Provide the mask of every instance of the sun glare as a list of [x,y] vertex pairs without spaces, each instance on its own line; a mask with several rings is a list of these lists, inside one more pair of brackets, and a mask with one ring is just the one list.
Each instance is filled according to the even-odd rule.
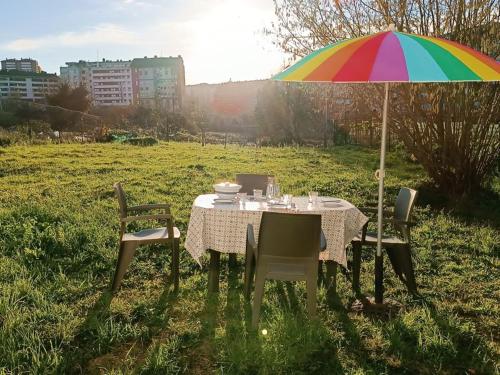
[[[186,58],[190,63],[193,70],[193,77],[187,72],[188,80],[214,82],[226,81],[230,79],[235,80],[267,78],[279,68],[283,54],[273,48],[262,32],[271,16],[268,9],[256,7],[247,7],[244,11],[240,1],[227,1],[219,4],[207,12],[189,22],[190,33],[192,38]],[[203,78],[195,75],[202,74]]]

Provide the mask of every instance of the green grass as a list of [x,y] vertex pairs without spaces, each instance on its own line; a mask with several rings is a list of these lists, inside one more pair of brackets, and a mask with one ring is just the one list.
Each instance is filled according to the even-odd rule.
[[[305,148],[242,148],[173,143],[147,147],[105,144],[24,146],[0,148],[0,373],[135,373],[154,374],[177,373],[260,373],[264,374],[349,373],[497,373],[500,352],[498,327],[500,290],[499,263],[500,237],[499,230],[485,220],[470,221],[421,204],[417,207],[413,246],[417,279],[423,298],[412,299],[386,263],[386,296],[402,302],[403,308],[387,316],[351,312],[347,308],[354,299],[348,279],[340,272],[338,279],[338,299],[332,303],[321,288],[319,292],[319,320],[310,321],[304,311],[304,285],[268,282],[261,326],[269,332],[266,336],[248,331],[249,310],[242,297],[241,262],[237,270],[227,269],[227,258],[222,257],[221,290],[217,297],[207,301],[207,267],[200,268],[184,250],[181,257],[181,288],[178,296],[171,294],[167,281],[170,252],[158,247],[143,248],[135,258],[118,294],[112,298],[107,291],[117,258],[118,212],[112,189],[113,182],[122,181],[132,203],[170,202],[179,227],[185,235],[192,201],[199,194],[210,191],[214,181],[232,178],[237,171],[275,173],[284,191],[303,196],[310,190],[345,198],[360,206],[372,200],[378,189],[372,175],[377,166],[377,151],[343,146],[330,151]],[[407,162],[398,152],[388,155],[387,202],[392,202],[400,186],[418,187],[427,180],[418,164]],[[365,250],[362,272],[362,291],[373,293],[373,256]],[[497,178],[493,198],[483,204],[486,210],[499,213]]]

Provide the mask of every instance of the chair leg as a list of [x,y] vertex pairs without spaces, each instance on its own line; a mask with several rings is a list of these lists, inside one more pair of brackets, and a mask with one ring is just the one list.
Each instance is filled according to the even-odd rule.
[[404,282],[403,276],[402,261],[401,262],[402,254],[402,249],[400,248],[394,248],[386,247],[385,249],[387,253],[393,269],[397,276]]
[[361,293],[360,286],[360,276],[361,260],[361,256],[362,246],[361,242],[352,242],[353,253],[352,276],[352,284],[353,290],[357,295]]
[[314,275],[311,276],[313,277],[308,277],[308,280],[306,281],[307,301],[307,309],[310,317],[314,317],[316,316],[317,304],[317,284]]
[[323,266],[323,262],[321,259],[318,263],[318,272],[317,285],[319,288],[324,281]]
[[247,249],[245,257],[246,257],[245,262],[244,288],[244,297],[248,302],[250,299],[251,292],[255,271],[255,259],[251,250]]
[[137,248],[137,244],[133,242],[129,242],[123,243],[123,241],[120,245],[119,254],[115,273],[112,284],[112,291],[114,292],[118,290],[124,275],[134,255]]
[[173,241],[172,246],[172,257],[171,272],[173,280],[174,288],[174,292],[177,292],[179,288],[179,239],[178,241],[177,239]]
[[330,261],[326,261],[327,274],[326,278],[327,280],[326,284],[327,290],[327,294],[331,296],[336,294],[337,271],[337,263],[334,261],[328,260]]
[[229,269],[236,269],[237,267],[237,254],[235,253],[230,253],[228,256],[228,265]]
[[411,294],[418,294],[417,287],[413,265],[412,258],[411,250],[409,246],[405,247],[402,259],[402,267],[404,271],[406,282],[407,287]]
[[413,294],[418,294],[417,289],[411,255],[411,250],[409,246],[405,246],[404,248],[396,248],[398,249],[390,248],[386,249],[390,260],[394,270],[396,274],[399,278],[406,286],[409,292]]
[[255,285],[254,298],[252,312],[252,328],[257,329],[258,325],[263,297],[264,291],[265,277],[263,273],[257,270],[255,280]]

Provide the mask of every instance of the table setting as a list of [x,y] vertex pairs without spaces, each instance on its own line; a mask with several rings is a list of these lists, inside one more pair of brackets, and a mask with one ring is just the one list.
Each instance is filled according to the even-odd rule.
[[254,189],[252,194],[240,193],[241,185],[231,182],[224,182],[213,185],[214,193],[199,195],[193,203],[185,244],[185,248],[197,262],[201,265],[200,259],[207,251],[234,254],[245,254],[246,248],[246,232],[248,224],[252,224],[255,232],[255,236],[257,241],[262,212],[271,211],[300,214],[317,214],[322,216],[322,227],[327,243],[326,249],[320,253],[320,260],[331,260],[343,266],[347,266],[347,258],[345,248],[369,219],[351,203],[343,199],[335,197],[321,196],[316,192],[312,191],[306,196],[295,196],[281,193],[281,188],[274,178],[270,178],[266,191]]

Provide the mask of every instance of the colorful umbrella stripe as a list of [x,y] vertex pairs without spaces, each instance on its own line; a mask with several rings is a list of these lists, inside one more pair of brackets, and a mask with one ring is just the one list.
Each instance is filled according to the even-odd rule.
[[273,78],[277,80],[290,81],[337,82],[435,82],[460,81],[500,81],[500,63],[470,48],[448,40],[393,31],[388,31],[367,36],[343,41],[327,46],[312,53]]

